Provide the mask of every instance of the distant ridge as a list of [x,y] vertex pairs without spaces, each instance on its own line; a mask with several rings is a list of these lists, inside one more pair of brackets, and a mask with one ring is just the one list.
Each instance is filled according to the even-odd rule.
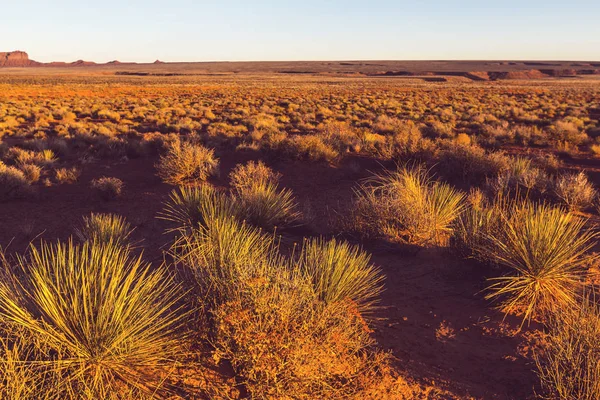
[[20,51],[0,52],[0,67],[11,67],[15,68],[30,67],[83,68],[88,67],[95,68],[105,74],[150,76],[205,75],[256,73],[262,74],[311,75],[388,77],[419,77],[433,81],[442,81],[449,78],[476,81],[515,80],[525,80],[557,77],[566,78],[584,75],[600,75],[600,62],[586,61],[467,60],[425,60],[421,61],[409,60],[373,60],[353,61],[349,60],[331,61],[264,61],[165,62],[160,60],[148,63],[121,62],[116,60],[105,63],[80,60],[72,62],[57,62],[43,63],[31,60],[26,52]]

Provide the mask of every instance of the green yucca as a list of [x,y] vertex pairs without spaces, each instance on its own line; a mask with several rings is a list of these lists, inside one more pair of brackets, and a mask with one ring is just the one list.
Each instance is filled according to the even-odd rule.
[[444,245],[452,231],[452,224],[462,212],[464,195],[446,184],[432,181],[424,167],[418,166],[411,168],[405,167],[392,172],[376,175],[365,183],[357,192],[357,209],[363,220],[363,224],[372,226],[374,230],[393,237],[402,237],[410,243]]
[[370,256],[358,247],[334,239],[327,241],[320,239],[305,240],[300,257],[300,268],[312,283],[315,291],[319,299],[328,303],[345,300],[350,300],[356,304],[359,311],[364,314],[372,310],[378,301],[378,297],[382,290],[383,276],[378,268],[374,267],[370,262]]
[[296,220],[300,217],[291,189],[278,189],[278,183],[280,175],[275,173],[261,161],[255,163],[251,161],[245,165],[239,165],[230,173],[231,184],[233,189],[234,199],[242,213],[242,217],[252,224],[267,229],[271,229],[278,225],[290,223]]
[[180,187],[173,190],[158,217],[176,224],[176,226],[168,231],[180,230],[187,231],[205,223],[215,217],[232,216],[236,217],[240,214],[234,203],[223,193],[219,192],[213,187],[209,185],[202,185],[200,186],[194,186]]
[[489,289],[488,299],[502,298],[501,307],[507,312],[523,309],[524,321],[530,319],[534,314],[574,306],[585,275],[585,266],[595,256],[587,253],[594,246],[597,234],[586,229],[586,221],[560,209],[543,204],[538,205],[527,202],[521,202],[506,209],[501,215],[501,220],[496,229],[488,233],[486,242],[479,250],[497,263],[510,269],[510,273],[505,276],[491,279],[492,283]]
[[131,256],[129,249],[112,243],[88,242],[77,246],[70,241],[53,245],[42,243],[39,249],[32,245],[27,256],[19,257],[15,269],[5,265],[5,272],[0,284],[0,316],[1,326],[25,332],[36,342],[43,343],[42,357],[22,360],[25,365],[46,365],[48,371],[58,377],[66,398],[117,398],[120,393],[153,393],[160,385],[157,369],[171,365],[180,348],[177,330],[184,315],[173,308],[181,297],[178,286],[163,267],[154,268]]
[[96,240],[101,243],[106,243],[111,242],[115,244],[124,245],[128,243],[130,235],[133,231],[130,224],[122,216],[111,214],[91,213],[90,215],[83,218],[83,225],[75,230],[76,236],[83,242]]
[[268,276],[268,270],[278,258],[277,253],[277,247],[272,236],[264,234],[258,229],[239,221],[231,216],[223,215],[216,215],[209,218],[189,233],[181,236],[173,245],[172,252],[176,260],[185,266],[193,275],[201,291],[211,296],[213,300],[218,301],[226,298],[241,285],[255,279],[261,279]]

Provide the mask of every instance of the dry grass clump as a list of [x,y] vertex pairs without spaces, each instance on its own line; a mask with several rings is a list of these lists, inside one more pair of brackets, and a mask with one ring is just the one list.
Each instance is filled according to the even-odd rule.
[[356,192],[356,198],[353,212],[357,229],[368,235],[382,236],[394,239],[402,239],[409,243],[424,245],[430,244],[437,245],[445,245],[452,231],[452,224],[463,210],[463,195],[448,185],[440,182],[433,182],[424,167],[418,166],[413,168],[404,167],[392,172],[377,175],[362,185]]
[[600,398],[600,338],[600,309],[595,300],[586,297],[578,308],[569,312],[565,311],[555,314],[549,325],[550,330],[546,338],[544,350],[535,354],[537,368],[547,399],[569,400],[573,399],[584,400],[594,400]]
[[81,171],[75,167],[70,168],[60,168],[55,170],[55,178],[58,183],[74,183],[78,180],[80,175],[81,175]]
[[98,193],[99,196],[106,201],[113,200],[121,196],[123,190],[124,184],[121,180],[115,177],[102,177],[91,181],[90,185],[91,189]]
[[92,213],[88,216],[83,217],[83,222],[81,227],[75,230],[76,236],[83,242],[92,242],[96,241],[100,243],[110,243],[122,245],[126,245],[132,232],[134,230],[124,217],[113,214]]
[[[83,399],[102,399],[135,398],[159,392],[161,381],[156,369],[174,364],[173,358],[180,348],[177,330],[183,314],[175,312],[174,305],[179,299],[178,286],[162,267],[154,268],[131,255],[128,249],[112,243],[104,244],[95,241],[77,245],[72,243],[42,244],[39,249],[32,245],[28,255],[18,259],[14,267],[5,265],[3,278],[0,283],[0,316],[3,337],[13,351],[12,356],[22,367],[12,376],[19,380],[24,373],[26,382],[32,378],[47,394],[40,398]],[[26,346],[23,352],[19,351],[22,344]]]
[[560,209],[546,205],[520,201],[515,203],[498,202],[483,210],[473,210],[461,219],[458,242],[465,247],[470,247],[476,258],[495,263],[507,269],[506,275],[490,279],[488,299],[500,300],[500,307],[506,312],[518,312],[523,314],[525,323],[534,316],[546,316],[553,311],[566,309],[575,305],[581,291],[586,273],[586,266],[596,257],[588,251],[594,246],[597,235],[586,228],[586,221]]
[[20,170],[12,166],[7,166],[0,161],[0,200],[7,200],[25,197],[30,191],[30,184],[25,174]]
[[580,172],[576,174],[564,174],[559,176],[556,181],[554,189],[557,198],[571,210],[579,210],[584,209],[592,205],[597,195],[597,192],[592,183],[588,179],[584,172]]
[[187,142],[175,142],[169,148],[166,154],[162,156],[156,167],[158,171],[158,175],[165,182],[172,185],[194,185],[206,181],[207,178],[218,173],[219,160],[214,156],[214,150],[205,147],[199,144],[195,144]]
[[41,168],[38,166],[34,164],[26,164],[19,166],[19,168],[23,173],[30,184],[37,182],[40,179],[41,175]]
[[239,165],[231,172],[230,177],[234,201],[245,219],[252,224],[268,229],[281,225],[292,223],[300,217],[292,192],[288,189],[278,189],[278,183],[280,176],[260,161],[256,163],[251,161],[244,165]]

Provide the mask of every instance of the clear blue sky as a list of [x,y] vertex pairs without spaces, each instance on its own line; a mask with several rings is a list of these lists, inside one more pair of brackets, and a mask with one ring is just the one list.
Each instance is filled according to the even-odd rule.
[[191,0],[5,0],[0,0],[0,51],[26,50],[32,59],[40,61],[72,61],[80,59],[102,62],[111,60],[149,62],[159,59],[169,61],[258,60],[471,59],[589,60],[600,61],[600,1],[508,0],[487,1],[411,0],[337,0],[253,1],[231,0],[211,1]]

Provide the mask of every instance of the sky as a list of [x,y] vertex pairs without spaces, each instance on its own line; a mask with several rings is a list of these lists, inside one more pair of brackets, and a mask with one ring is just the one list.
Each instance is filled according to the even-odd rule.
[[32,59],[44,62],[85,60],[103,62],[114,60],[135,62],[170,61],[371,60],[563,60],[600,61],[600,1],[509,0],[489,1],[411,0],[337,0],[253,1],[231,0],[211,1],[193,0],[25,0],[0,0],[0,51],[26,50]]

